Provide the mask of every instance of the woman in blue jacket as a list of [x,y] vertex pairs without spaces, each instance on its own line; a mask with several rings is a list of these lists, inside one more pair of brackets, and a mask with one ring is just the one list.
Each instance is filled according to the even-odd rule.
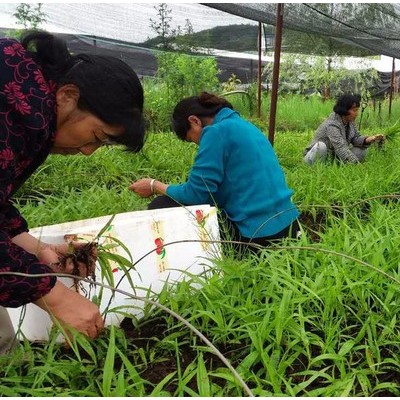
[[198,152],[186,183],[175,185],[169,185],[150,178],[139,179],[129,187],[141,197],[149,197],[153,195],[163,195],[154,199],[148,209],[205,204],[211,204],[224,211],[232,231],[234,240],[247,243],[251,242],[264,246],[269,245],[272,241],[286,237],[296,237],[299,227],[297,219],[299,212],[291,200],[293,192],[286,184],[284,173],[270,143],[263,133],[254,125],[242,118],[225,99],[209,93],[204,92],[199,96],[189,97],[179,102],[175,108],[172,119],[173,129],[179,138],[199,145]]

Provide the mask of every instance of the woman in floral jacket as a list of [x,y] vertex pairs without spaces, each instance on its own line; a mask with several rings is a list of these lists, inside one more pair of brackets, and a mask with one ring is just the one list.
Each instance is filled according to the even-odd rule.
[[[61,256],[67,252],[66,245],[54,246],[39,241],[29,234],[27,224],[11,201],[15,192],[45,160],[49,153],[90,155],[103,144],[123,144],[131,151],[138,151],[143,147],[144,133],[142,117],[143,105],[143,89],[135,72],[123,62],[115,58],[96,55],[70,55],[65,42],[46,32],[30,32],[21,42],[11,39],[0,39],[0,352],[9,346],[3,342],[11,332],[9,319],[3,307],[16,307],[32,302],[48,312],[65,326],[70,326],[92,337],[96,336],[103,326],[103,321],[97,307],[84,297],[70,290],[53,276],[36,277],[37,274],[54,272]],[[29,274],[29,276],[16,276],[14,272]]]

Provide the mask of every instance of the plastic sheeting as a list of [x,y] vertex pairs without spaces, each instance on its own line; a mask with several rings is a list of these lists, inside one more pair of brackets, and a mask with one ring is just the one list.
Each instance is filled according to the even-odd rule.
[[[46,22],[42,27],[54,32],[61,32],[94,35],[105,38],[120,40],[132,43],[140,43],[157,36],[150,26],[150,20],[159,21],[160,19],[157,15],[157,8],[160,4],[124,3],[113,3],[43,3],[42,9],[46,14]],[[195,32],[215,27],[236,24],[247,24],[255,22],[221,12],[199,4],[168,4],[168,9],[172,10],[169,15],[172,19],[170,23],[170,28],[175,29],[179,26],[184,29],[187,18],[191,23]],[[16,21],[12,16],[18,4],[0,4],[0,28],[1,27],[17,27],[8,25],[4,26],[6,14],[8,16],[8,23]],[[1,18],[1,11],[3,11],[3,18]]]
[[[283,20],[283,28],[328,37],[335,41],[366,49],[373,54],[381,54],[396,58],[400,57],[400,4],[396,3],[284,3]],[[277,4],[271,3],[201,3],[209,7],[251,20],[275,25]]]
[[[338,50],[343,43],[351,48],[362,48],[373,54],[381,54],[393,57],[400,57],[400,3],[370,3],[284,3],[283,28],[300,32],[312,34],[331,39],[337,44]],[[43,3],[43,10],[46,14],[46,22],[52,27],[51,31],[92,35],[135,43],[139,43],[157,35],[150,26],[150,20],[160,21],[157,11],[158,4],[124,3]],[[262,3],[204,3],[168,4],[171,29],[184,28],[187,20],[192,24],[194,33],[218,26],[237,24],[256,24],[260,22],[275,26],[277,3]],[[6,14],[11,20],[17,4],[6,3],[0,5],[0,27],[4,27]]]

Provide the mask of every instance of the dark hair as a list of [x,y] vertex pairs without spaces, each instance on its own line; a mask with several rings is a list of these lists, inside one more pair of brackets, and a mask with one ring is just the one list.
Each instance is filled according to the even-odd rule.
[[335,106],[334,105],[333,111],[341,116],[344,116],[348,115],[348,111],[354,106],[356,107],[360,107],[361,97],[360,95],[354,95],[347,94],[340,96],[337,100]]
[[128,150],[138,152],[144,145],[145,129],[143,117],[143,106],[144,100],[143,89],[137,74],[124,62],[114,57],[99,55],[79,54],[75,56],[70,54],[65,41],[46,32],[40,31],[31,31],[24,35],[21,42],[24,48],[31,52],[32,56],[42,69],[44,77],[48,80],[53,80],[60,87],[67,84],[74,84],[79,88],[80,96],[78,103],[78,109],[90,112],[107,124],[123,126],[125,131],[120,135],[111,137],[114,142],[125,145]]
[[189,115],[194,115],[200,118],[203,117],[214,117],[222,108],[227,107],[233,109],[232,104],[223,98],[207,92],[203,92],[198,96],[194,96],[183,99],[176,105],[172,117],[172,129],[181,140],[185,140],[188,129],[189,131],[190,125],[188,119]]

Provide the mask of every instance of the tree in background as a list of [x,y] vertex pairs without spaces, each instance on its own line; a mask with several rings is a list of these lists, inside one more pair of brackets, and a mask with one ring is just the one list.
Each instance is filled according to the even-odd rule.
[[30,4],[28,3],[21,3],[17,6],[16,11],[12,16],[16,17],[19,25],[23,25],[24,29],[37,29],[41,23],[45,22],[47,15],[42,11],[42,7],[43,3]]
[[194,54],[203,53],[209,54],[209,42],[208,37],[199,39],[195,34],[192,23],[189,19],[185,19],[185,25],[183,28],[179,25],[175,28],[171,28],[172,17],[171,15],[172,11],[167,4],[163,3],[153,7],[157,12],[158,19],[154,20],[150,18],[150,28],[156,33],[157,37],[146,41],[146,45],[150,47],[157,47],[165,51],[176,51],[184,53],[192,53]]
[[157,55],[157,61],[158,65],[157,76],[163,83],[171,103],[176,103],[184,97],[196,95],[205,90],[211,91],[215,91],[219,88],[218,70],[216,58],[207,56],[196,56],[174,53],[161,53]]
[[157,12],[158,20],[154,20],[150,18],[150,26],[151,28],[161,40],[161,48],[164,50],[169,50],[172,48],[171,43],[171,36],[172,32],[170,22],[171,24],[172,19],[171,15],[172,11],[165,2],[160,4],[153,7]]
[[[344,64],[344,57],[336,56],[333,63],[327,68],[327,59],[323,56],[313,56],[294,54],[284,54],[281,59],[280,74],[280,81],[279,90],[282,92],[292,92],[302,94],[320,93],[323,99],[326,98],[328,88],[329,95],[335,97],[344,93],[360,93],[365,100],[369,99],[371,94],[370,90],[374,85],[378,77],[377,71],[368,67],[366,62],[363,59],[358,61],[357,69],[353,70],[347,69]],[[268,63],[263,72],[264,79],[270,80],[272,76],[272,64]]]
[[197,95],[202,91],[219,92],[219,80],[217,76],[219,72],[215,58],[208,56],[197,56],[174,52],[157,52],[157,79],[149,87],[145,87],[146,95],[146,119],[149,123],[151,129],[155,131],[164,129],[170,126],[170,120],[175,104],[183,98],[188,96]]
[[[347,27],[351,34],[353,29],[358,30],[360,35],[366,35],[370,32],[374,33],[380,27],[385,31],[392,30],[396,32],[397,21],[395,12],[391,18],[390,13],[382,14],[381,10],[382,4],[358,3],[317,3],[307,4],[299,3],[299,16],[304,19],[314,20],[315,27],[318,22],[326,28],[329,24],[331,36],[307,32],[303,32],[285,29],[283,35],[283,48],[285,52],[306,54],[324,57],[325,61],[315,58],[318,67],[321,77],[320,82],[325,82],[323,87],[319,88],[324,98],[330,98],[333,94],[331,90],[331,82],[337,85],[338,77],[348,79],[352,72],[345,73],[342,66],[343,62],[343,55],[361,57],[377,55],[374,51],[356,47],[346,41],[346,37],[343,33],[343,27]],[[360,74],[353,72],[353,78],[360,83]],[[390,9],[393,5],[385,4],[385,8]],[[314,82],[319,79],[313,77]]]
[[4,36],[13,38],[20,39],[25,29],[38,29],[42,23],[45,23],[47,15],[42,11],[42,7],[43,3],[30,4],[28,3],[21,3],[16,7],[16,11],[13,15],[17,20],[17,24],[23,26],[23,29],[11,30],[7,30]]
[[201,53],[202,49],[198,46],[196,41],[193,36],[194,32],[192,23],[189,19],[185,19],[185,26],[183,29],[178,25],[177,29],[173,31],[174,40],[177,50],[181,52],[188,53]]

